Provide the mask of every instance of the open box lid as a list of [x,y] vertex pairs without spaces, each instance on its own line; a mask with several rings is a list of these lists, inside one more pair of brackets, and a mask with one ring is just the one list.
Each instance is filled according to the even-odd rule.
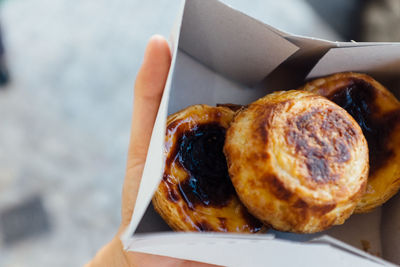
[[[305,79],[347,70],[367,72],[374,70],[384,84],[396,82],[395,77],[400,74],[400,45],[391,43],[354,43],[333,42],[285,33],[252,18],[216,0],[187,0],[183,3],[179,19],[172,33],[172,43],[173,57],[169,73],[153,131],[136,203],[129,228],[121,238],[126,249],[130,250],[231,266],[262,266],[266,264],[283,265],[300,263],[312,266],[327,265],[341,265],[372,266],[390,263],[332,238],[319,235],[304,238],[294,234],[241,235],[208,233],[158,233],[166,229],[165,225],[149,205],[152,197],[162,177],[164,165],[163,151],[166,121],[167,115],[193,104],[205,104],[228,103],[247,104],[263,96],[268,92],[283,89],[291,89],[303,83]],[[369,215],[373,230],[363,228],[354,223],[348,230],[344,224],[342,233],[358,231],[374,231],[372,239],[377,238],[380,225],[380,212]],[[291,79],[287,79],[289,72]]]

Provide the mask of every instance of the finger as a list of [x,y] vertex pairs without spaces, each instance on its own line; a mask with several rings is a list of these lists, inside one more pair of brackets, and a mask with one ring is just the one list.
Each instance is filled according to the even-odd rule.
[[133,209],[146,157],[152,131],[163,91],[168,74],[171,60],[171,56],[168,44],[164,38],[160,36],[153,36],[148,43],[145,54],[143,63],[137,76],[134,92],[134,108],[132,118],[132,125],[127,165],[127,170],[123,189],[122,204],[122,227],[126,226],[129,222]]
[[132,120],[132,125],[129,152],[129,156],[139,162],[144,162],[156,116],[169,70],[171,60],[171,56],[168,44],[162,36],[155,35],[150,40],[145,53],[144,61],[136,79],[134,94],[134,108]]

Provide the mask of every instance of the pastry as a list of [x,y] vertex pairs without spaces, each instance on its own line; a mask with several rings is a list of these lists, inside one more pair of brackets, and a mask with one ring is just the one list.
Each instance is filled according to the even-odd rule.
[[367,212],[384,203],[396,193],[400,187],[400,103],[393,94],[382,85],[368,75],[348,72],[335,74],[327,77],[317,79],[308,83],[300,89],[310,91],[324,96],[345,109],[352,115],[361,127],[368,143],[370,160],[370,170],[366,192],[359,203],[355,212],[360,213]]
[[310,92],[293,90],[285,92],[275,92],[254,102],[237,114],[227,132],[224,148],[230,177],[238,195],[242,202],[254,216],[278,230],[302,233],[312,233],[324,230],[333,225],[342,224],[353,212],[366,187],[369,166],[368,161],[368,147],[361,129],[357,123],[345,110],[323,97]]
[[225,138],[225,132],[233,118],[235,113],[232,109],[225,107],[213,107],[205,105],[194,105],[168,117],[165,144],[165,154],[166,160],[163,178],[153,198],[153,205],[155,209],[172,229],[179,231],[205,231],[254,233],[267,230],[262,223],[249,214],[245,207],[240,202],[230,180],[227,170],[226,160],[222,151]]

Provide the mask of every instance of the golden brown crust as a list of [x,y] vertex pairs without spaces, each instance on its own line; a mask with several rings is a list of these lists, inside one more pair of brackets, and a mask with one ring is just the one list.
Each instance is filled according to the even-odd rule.
[[[246,232],[250,233],[264,231],[266,227],[247,212],[246,208],[241,204],[229,179],[225,159],[222,153],[225,131],[229,127],[235,112],[229,108],[223,107],[212,107],[205,105],[194,105],[168,117],[165,144],[165,153],[166,161],[163,178],[153,198],[153,204],[155,209],[169,225],[173,229],[179,231],[206,231],[229,232]],[[201,143],[199,147],[200,151],[193,149],[200,140],[194,139],[203,134],[199,129],[205,129],[205,142],[213,142],[219,138],[218,134],[207,136],[207,131],[217,131],[219,126],[223,130],[222,143],[211,143],[211,147],[220,145],[219,152],[223,158],[223,165],[218,165],[219,158],[215,155],[219,153],[212,148],[207,148],[207,144]],[[189,155],[184,154],[184,149],[190,149]],[[184,163],[185,157],[189,157],[190,162]],[[198,158],[203,156],[211,157],[206,159]],[[212,183],[210,188],[205,183]],[[219,177],[224,175],[224,169],[227,177]],[[205,155],[200,154],[205,150]],[[185,142],[189,142],[187,148]]]
[[302,91],[275,92],[250,104],[248,108],[239,112],[227,132],[224,149],[232,182],[241,200],[252,214],[264,222],[270,224],[278,230],[305,233],[321,231],[333,225],[342,224],[352,213],[365,188],[368,172],[368,149],[366,141],[359,126],[348,113],[327,99],[312,93]]
[[400,189],[400,104],[393,94],[382,85],[371,77],[367,75],[358,73],[346,72],[348,73],[340,73],[317,79],[308,83],[300,89],[316,93],[326,97],[346,109],[358,122],[362,128],[368,143],[370,154],[370,173],[366,192],[359,203],[355,212],[360,213],[367,212],[382,204],[392,197]]

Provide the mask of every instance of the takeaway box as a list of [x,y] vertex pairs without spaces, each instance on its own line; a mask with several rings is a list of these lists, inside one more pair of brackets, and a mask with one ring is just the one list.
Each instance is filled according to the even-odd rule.
[[397,88],[400,84],[400,43],[374,43],[334,42],[286,33],[254,19],[216,0],[187,0],[182,3],[181,13],[171,35],[173,58],[153,132],[136,204],[129,228],[121,238],[126,250],[162,255],[228,266],[286,266],[293,265],[316,266],[374,266],[400,264],[400,201],[400,197],[396,196],[382,207],[368,214],[354,215],[342,225],[321,233],[307,235],[284,233],[272,230],[265,234],[256,235],[212,233],[182,233],[172,232],[152,208],[151,199],[162,177],[163,171],[163,147],[167,115],[194,104],[215,105],[219,103],[247,104],[273,91],[295,89],[309,79],[344,71],[364,72],[371,75],[386,86],[399,98],[400,92]]

